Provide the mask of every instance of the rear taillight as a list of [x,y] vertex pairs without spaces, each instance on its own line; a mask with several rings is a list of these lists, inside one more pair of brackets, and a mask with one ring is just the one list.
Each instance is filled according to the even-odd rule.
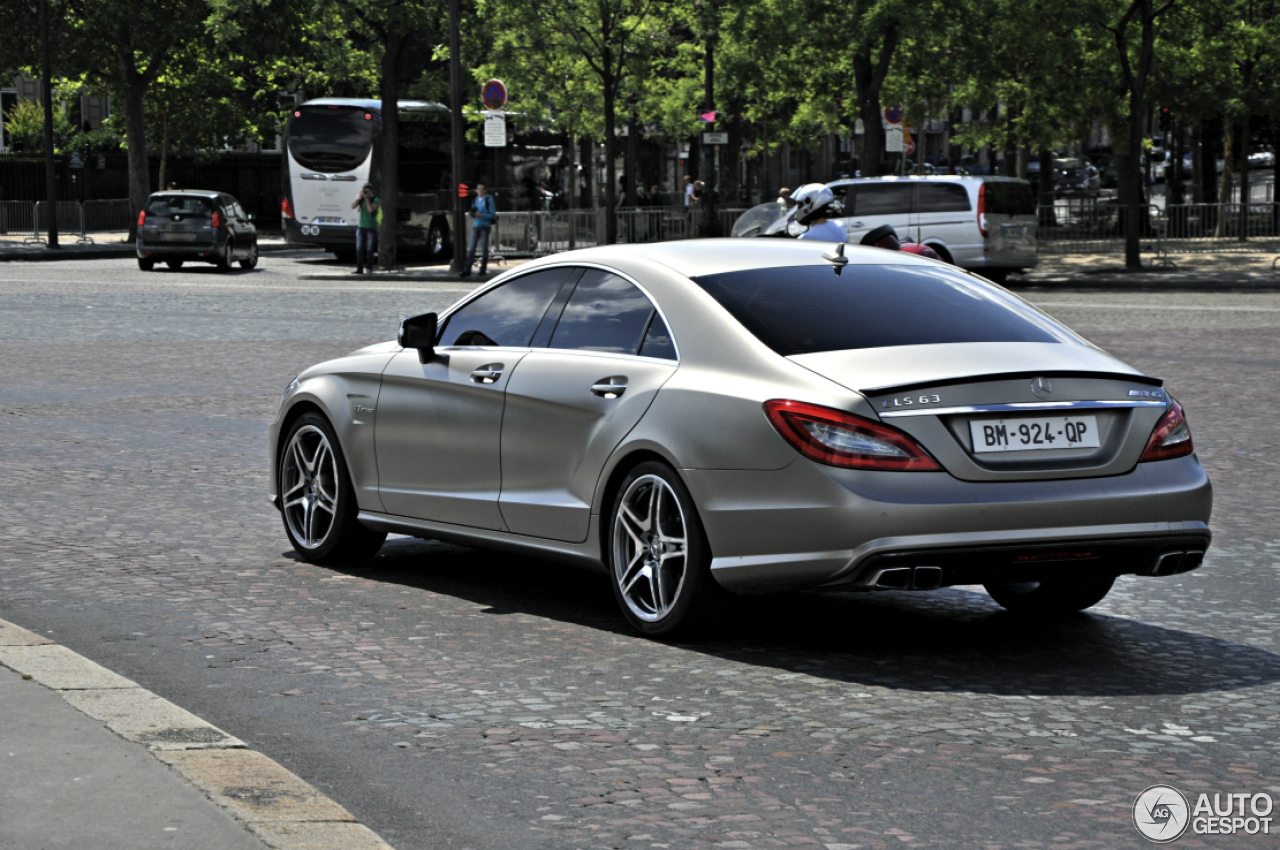
[[286,197],[282,199],[281,211],[284,217],[288,219],[294,219],[294,215],[288,198]]
[[936,471],[941,468],[914,440],[893,428],[841,411],[802,402],[786,400],[769,400],[764,406],[767,417],[783,438],[806,457],[817,462],[840,467],[875,470],[918,471]]
[[145,209],[140,211],[137,223],[137,227],[141,228],[145,226],[145,221],[146,213]]
[[1141,462],[1154,461],[1182,457],[1192,454],[1194,450],[1191,434],[1182,409],[1176,401],[1172,401],[1170,405],[1155,427],[1145,450],[1141,458]]
[[977,207],[977,223],[981,236],[985,238],[988,234],[987,230],[986,207],[986,184],[982,183],[979,189]]
[[220,215],[218,211],[213,211],[211,218],[211,226],[215,229],[219,228],[222,224]]

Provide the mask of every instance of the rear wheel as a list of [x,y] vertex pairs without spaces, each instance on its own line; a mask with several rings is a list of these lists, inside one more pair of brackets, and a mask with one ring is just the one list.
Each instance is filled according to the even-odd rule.
[[179,259],[180,260],[167,260],[166,264],[170,270],[178,270],[183,267],[184,261]]
[[228,239],[222,253],[218,255],[215,261],[215,265],[218,271],[222,272],[229,271],[231,267],[232,259],[234,256],[234,240]]
[[155,259],[139,257],[138,260],[138,265],[140,270],[149,272],[153,270],[155,265]]
[[1109,592],[1115,581],[1115,576],[1097,576],[1085,575],[1056,577],[1037,582],[1007,583],[988,583],[983,586],[994,600],[1004,608],[1014,613],[1040,615],[1058,615],[1072,613],[1089,608],[1101,601]]
[[294,549],[303,559],[313,563],[328,565],[360,563],[374,556],[385,541],[386,533],[373,531],[360,524],[354,490],[339,443],[328,420],[317,413],[308,413],[299,418],[289,431],[279,458],[278,475],[282,513],[286,532]]
[[713,624],[727,596],[710,573],[711,552],[691,495],[673,469],[665,463],[653,461],[640,464],[626,477],[613,501],[607,548],[613,591],[625,617],[635,629],[650,636],[690,633]]

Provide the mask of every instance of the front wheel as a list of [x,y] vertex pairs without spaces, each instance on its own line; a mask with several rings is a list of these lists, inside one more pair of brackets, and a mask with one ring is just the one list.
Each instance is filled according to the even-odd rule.
[[713,624],[727,596],[710,573],[711,552],[691,495],[674,470],[665,463],[653,461],[640,464],[626,477],[612,503],[607,548],[613,591],[627,621],[640,632],[653,636],[692,632]]
[[1115,576],[1057,576],[1038,582],[1004,583],[988,583],[983,586],[998,604],[1013,613],[1040,615],[1061,615],[1084,610],[1100,602],[1109,592],[1115,581]]
[[328,565],[360,563],[373,557],[385,541],[386,533],[373,531],[360,524],[354,490],[338,440],[328,420],[317,413],[306,413],[294,423],[282,445],[278,469],[279,489],[284,525],[293,548],[303,559],[313,563]]
[[249,254],[243,259],[239,261],[240,267],[243,269],[250,270],[256,267],[258,260],[258,249],[256,243],[250,246]]

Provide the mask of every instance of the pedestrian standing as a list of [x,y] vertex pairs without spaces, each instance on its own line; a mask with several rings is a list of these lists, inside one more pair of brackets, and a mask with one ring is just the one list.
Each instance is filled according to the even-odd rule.
[[684,197],[684,206],[686,213],[690,210],[694,194],[694,186],[690,176],[686,174],[683,179],[684,183],[683,193]]
[[377,245],[377,235],[378,215],[380,207],[380,198],[376,196],[372,184],[365,183],[359,196],[351,205],[352,209],[360,208],[356,232],[356,257],[357,267],[354,274],[371,273]]
[[485,184],[476,184],[476,197],[471,206],[470,211],[473,217],[473,230],[466,262],[461,277],[470,276],[478,244],[482,239],[483,243],[480,271],[481,276],[486,273],[489,254],[491,228],[496,219],[496,209],[493,198],[486,194]]

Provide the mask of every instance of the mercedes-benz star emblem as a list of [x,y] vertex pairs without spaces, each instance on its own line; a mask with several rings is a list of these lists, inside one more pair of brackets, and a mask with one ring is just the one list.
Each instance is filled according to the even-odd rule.
[[1052,394],[1053,388],[1051,383],[1048,379],[1041,377],[1036,377],[1031,384],[1031,391],[1038,399],[1044,399],[1048,397]]

